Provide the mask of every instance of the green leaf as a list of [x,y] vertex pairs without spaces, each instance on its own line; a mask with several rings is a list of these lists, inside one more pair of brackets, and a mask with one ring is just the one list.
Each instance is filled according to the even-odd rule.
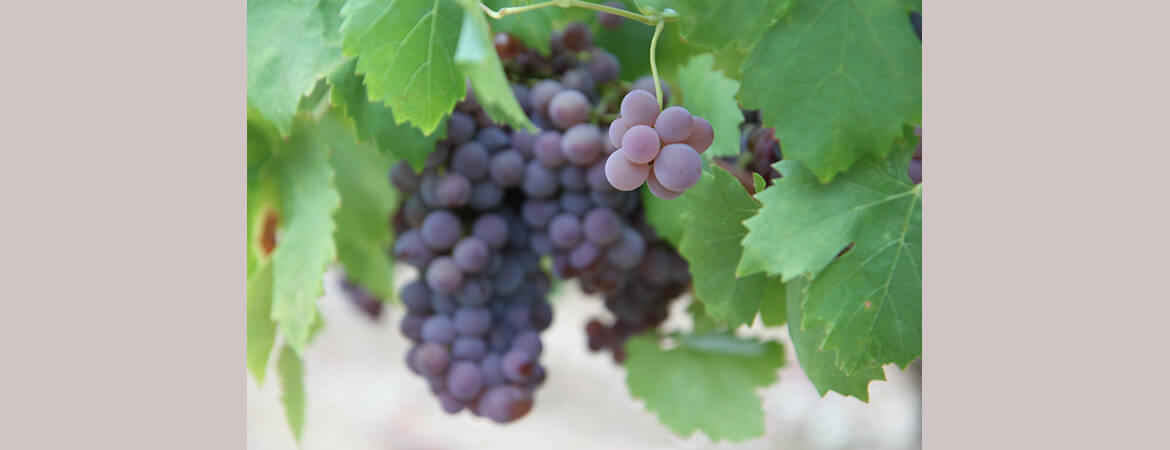
[[769,385],[777,380],[777,370],[784,364],[784,351],[779,343],[740,339],[724,333],[696,336],[684,336],[675,348],[667,350],[660,348],[653,336],[641,335],[627,341],[627,385],[632,396],[646,400],[646,408],[655,412],[660,421],[684,437],[700,429],[713,440],[743,441],[762,435],[764,431],[762,400],[754,393],[757,388]]
[[659,11],[669,7],[679,12],[680,35],[686,42],[711,50],[721,48],[732,43],[740,43],[745,48],[759,38],[789,0],[639,0],[642,4],[652,7]]
[[336,186],[341,198],[341,205],[334,216],[336,223],[335,239],[338,257],[349,277],[374,295],[382,299],[392,298],[392,279],[393,267],[389,251],[392,239],[388,224],[398,196],[386,178],[392,162],[370,144],[359,144],[351,123],[335,111],[322,117],[318,125],[322,135],[330,149],[330,161],[336,174]]
[[392,108],[397,125],[408,121],[429,135],[438,129],[444,118],[466,93],[464,74],[456,67],[454,59],[462,12],[454,0],[349,0],[341,10],[344,20],[341,28],[346,56],[358,57],[357,72],[366,74],[365,81],[370,100],[382,101]]
[[328,263],[334,260],[337,254],[333,236],[335,225],[332,217],[340,202],[340,197],[333,183],[333,171],[329,164],[327,150],[312,122],[304,115],[294,119],[292,132],[265,169],[278,184],[281,216],[281,224],[276,247],[272,255],[274,274],[274,296],[272,316],[280,326],[290,346],[299,353],[308,340],[310,328],[316,315],[316,301],[322,291],[322,276]]
[[684,201],[665,200],[653,195],[647,188],[642,188],[640,192],[647,222],[652,225],[657,235],[677,248],[681,240],[684,228],[684,216],[688,210],[688,204]]
[[756,193],[763,191],[766,187],[766,181],[763,176],[756,172],[752,172],[753,182],[753,187]]
[[247,0],[247,101],[272,122],[282,135],[288,135],[299,100],[312,90],[317,80],[344,62],[340,44],[336,39],[337,16],[342,4],[342,0]]
[[472,0],[461,1],[466,11],[455,56],[456,64],[469,75],[477,101],[494,121],[505,123],[517,129],[526,128],[533,133],[539,132],[538,128],[532,123],[518,102],[507,79],[493,43],[484,14],[479,8],[479,3]]
[[278,360],[277,367],[281,382],[281,400],[284,406],[287,420],[293,432],[295,439],[299,442],[302,434],[305,418],[306,402],[303,375],[303,366],[300,358],[295,351],[291,351],[291,347],[285,346]]
[[258,385],[263,385],[270,353],[275,341],[276,325],[270,318],[273,292],[273,275],[272,264],[266,263],[260,265],[247,281],[247,323],[246,327],[247,341],[247,367],[256,381]]
[[433,151],[436,141],[445,136],[445,122],[441,124],[439,130],[429,136],[425,135],[417,128],[405,123],[400,124],[396,122],[390,108],[379,102],[369,102],[367,95],[363,76],[356,74],[356,61],[350,61],[329,76],[329,82],[332,86],[331,93],[331,103],[340,109],[355,122],[357,135],[362,140],[372,140],[381,150],[389,152],[397,159],[405,160],[417,170],[422,168],[428,155]]
[[[529,47],[537,49],[540,53],[547,56],[550,52],[550,41],[554,25],[562,16],[562,8],[553,7],[529,11],[519,14],[508,15],[492,21],[492,28],[496,31],[509,33],[518,37]],[[511,0],[489,0],[482,2],[494,10],[514,5]]]
[[760,305],[760,314],[762,322],[767,326],[771,327],[783,325],[787,323],[787,289],[785,284],[777,276],[769,279],[764,291],[763,299]]
[[[632,82],[641,76],[650,74],[649,57],[649,48],[654,28],[632,20],[624,20],[621,26],[615,30],[602,29],[594,34],[595,46],[602,47],[617,57],[621,63],[620,79]],[[665,80],[669,81],[672,87],[677,87],[677,74],[680,67],[695,55],[706,52],[706,50],[683,41],[679,35],[679,27],[677,22],[669,22],[664,27],[657,48],[657,63],[660,75]],[[677,96],[671,96],[672,102]]]
[[726,77],[714,69],[714,55],[708,53],[695,56],[679,71],[679,82],[686,108],[693,114],[708,119],[714,130],[714,142],[705,154],[709,157],[738,155],[740,150],[740,124],[745,120],[736,99],[740,83]]
[[886,380],[882,367],[870,366],[863,367],[851,374],[846,373],[836,366],[837,352],[829,350],[820,350],[819,345],[825,336],[823,327],[801,327],[803,312],[801,306],[805,296],[804,290],[808,284],[807,279],[800,277],[786,283],[788,301],[786,306],[788,318],[788,329],[799,362],[806,375],[816,388],[819,394],[823,397],[830,389],[843,395],[856,397],[864,402],[868,402],[868,385],[873,380]]
[[712,167],[681,199],[687,203],[688,210],[679,250],[689,263],[694,285],[695,297],[704,303],[711,317],[727,322],[732,327],[751,322],[757,313],[769,278],[763,274],[736,277],[735,268],[744,250],[739,244],[748,231],[741,222],[755,214],[761,206],[747,192],[735,177],[722,168]]
[[867,156],[886,156],[891,142],[900,135],[903,125],[918,122],[921,115],[921,44],[908,25],[908,10],[901,0],[878,0],[854,2],[831,0],[803,0],[796,3],[785,17],[770,28],[752,52],[743,68],[743,86],[740,97],[745,109],[760,109],[764,126],[775,128],[783,146],[785,158],[802,162],[825,183]]
[[247,204],[246,208],[247,236],[247,277],[251,276],[261,260],[268,257],[261,254],[258,241],[261,230],[257,219],[275,207],[276,200],[272,183],[266,183],[261,176],[261,171],[271,158],[276,146],[280,144],[281,140],[278,130],[256,109],[248,107],[247,132]]
[[[783,175],[774,185],[757,196],[764,205],[759,214],[744,223],[750,231],[743,241],[745,251],[739,267],[740,274],[762,271],[782,274],[785,280],[804,275],[813,276],[804,305],[806,312],[803,326],[825,325],[827,333],[822,349],[838,350],[838,366],[850,373],[872,363],[882,365],[892,362],[903,367],[921,354],[921,186],[912,184],[906,172],[911,147],[904,135],[899,149],[888,159],[867,159],[829,184],[821,184],[809,170],[794,161],[782,161],[776,166]],[[841,257],[836,256],[851,243],[855,246]]]

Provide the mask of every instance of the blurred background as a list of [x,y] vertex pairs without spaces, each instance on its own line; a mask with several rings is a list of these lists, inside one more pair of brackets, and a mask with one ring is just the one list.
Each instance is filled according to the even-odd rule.
[[[545,384],[537,390],[534,407],[526,417],[504,426],[465,412],[452,416],[443,412],[422,378],[410,372],[404,361],[409,342],[397,331],[404,310],[388,303],[376,320],[369,317],[350,300],[338,270],[326,274],[325,293],[318,306],[326,325],[305,352],[306,421],[300,448],[312,450],[465,449],[607,449],[618,448],[645,449],[671,448],[694,449],[916,449],[921,447],[921,365],[917,361],[904,372],[893,366],[885,367],[887,381],[871,383],[869,404],[831,392],[821,399],[798,365],[785,328],[765,329],[760,322],[739,332],[783,342],[788,354],[778,382],[759,391],[765,412],[765,436],[741,443],[713,442],[700,432],[684,438],[673,433],[636,399],[631,398],[625,384],[625,371],[606,353],[592,353],[587,349],[584,325],[589,319],[608,315],[600,299],[583,294],[572,282],[563,284],[550,298],[555,311],[553,325],[543,333],[544,351],[541,358],[549,373]],[[248,449],[257,450],[297,449],[280,401],[279,378],[271,370],[263,388],[247,376]],[[687,295],[674,302],[664,329],[687,329],[690,325],[685,309],[691,298]],[[402,270],[395,277],[399,286],[415,277],[412,270]]]

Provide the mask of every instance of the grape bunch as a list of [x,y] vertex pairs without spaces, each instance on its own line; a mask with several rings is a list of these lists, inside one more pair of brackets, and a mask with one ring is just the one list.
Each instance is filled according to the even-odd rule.
[[633,191],[645,183],[653,195],[664,199],[674,199],[698,182],[702,168],[700,153],[706,151],[714,141],[713,128],[705,118],[691,115],[685,108],[674,106],[661,110],[654,95],[645,90],[637,89],[630,92],[621,101],[620,116],[611,123],[608,134],[612,144],[618,148],[608,159],[605,166],[605,175],[612,186],[623,191]]

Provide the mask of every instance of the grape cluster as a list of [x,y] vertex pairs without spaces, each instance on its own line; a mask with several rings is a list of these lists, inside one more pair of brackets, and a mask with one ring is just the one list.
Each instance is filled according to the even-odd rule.
[[653,195],[664,199],[674,199],[698,182],[702,168],[700,153],[706,151],[714,141],[713,128],[706,119],[692,115],[684,108],[675,105],[661,111],[654,95],[645,90],[637,89],[630,92],[622,99],[620,109],[621,115],[611,123],[608,134],[612,144],[618,148],[608,159],[605,166],[605,175],[612,186],[623,191],[633,191],[645,183]]
[[740,154],[736,156],[725,156],[714,159],[715,163],[735,176],[748,191],[754,193],[754,182],[752,173],[760,174],[768,185],[772,185],[773,179],[782,176],[772,166],[782,158],[780,143],[775,134],[775,129],[762,126],[759,111],[743,111],[745,121],[741,124],[740,147]]

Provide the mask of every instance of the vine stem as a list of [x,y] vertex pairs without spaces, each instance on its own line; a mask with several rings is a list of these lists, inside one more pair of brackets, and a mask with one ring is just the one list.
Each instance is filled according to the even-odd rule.
[[493,10],[484,4],[480,3],[481,9],[490,17],[497,19],[507,15],[516,14],[538,9],[555,6],[563,8],[577,7],[604,12],[616,15],[640,22],[647,25],[653,26],[662,22],[664,18],[658,15],[650,16],[643,15],[610,6],[577,0],[551,0],[546,2],[516,7],[504,7],[497,11]]
[[663,97],[660,78],[658,72],[656,62],[656,46],[665,24],[665,21],[661,21],[655,26],[655,30],[650,45],[649,55],[650,65],[655,87],[657,101],[660,111],[664,106]]

